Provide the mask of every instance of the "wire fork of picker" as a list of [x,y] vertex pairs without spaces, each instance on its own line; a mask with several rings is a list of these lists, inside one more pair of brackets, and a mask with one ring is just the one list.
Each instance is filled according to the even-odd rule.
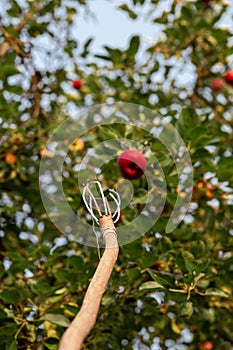
[[[109,191],[109,195],[113,200],[115,205],[115,209],[112,214],[111,210],[107,196],[105,196],[104,191],[99,181],[95,180],[93,181],[87,182],[85,186],[84,187],[82,196],[86,207],[92,218],[98,226],[99,225],[100,225],[99,219],[103,217],[103,215],[111,217],[114,223],[115,223],[119,220],[120,216],[120,212],[121,200],[120,195],[115,190],[111,189],[107,190]],[[99,191],[101,197],[97,198],[95,197],[92,190],[91,189],[91,185],[94,184]],[[98,204],[98,200],[100,199],[102,202],[103,206],[103,210],[101,210],[99,205]],[[98,214],[98,218],[97,216],[94,212],[94,208],[95,208]]]

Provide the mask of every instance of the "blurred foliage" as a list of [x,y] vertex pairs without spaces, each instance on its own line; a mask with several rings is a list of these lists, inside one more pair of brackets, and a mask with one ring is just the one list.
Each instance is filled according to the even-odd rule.
[[[91,51],[92,37],[81,46],[77,33],[72,30],[83,9],[89,14],[89,1],[64,1],[60,0],[18,1],[10,0],[0,6],[0,92],[1,96],[0,115],[0,180],[1,184],[0,253],[0,348],[4,350],[56,349],[63,332],[79,309],[86,289],[98,263],[98,256],[95,249],[82,246],[63,237],[47,217],[41,201],[38,182],[40,160],[42,156],[53,157],[52,153],[44,148],[49,135],[67,116],[95,103],[121,101],[139,104],[156,110],[176,127],[186,144],[191,156],[194,168],[194,187],[190,211],[185,220],[168,236],[164,232],[176,194],[177,180],[174,176],[172,161],[163,145],[137,130],[123,129],[115,124],[110,127],[99,127],[83,136],[84,145],[75,142],[67,156],[65,190],[72,208],[79,208],[81,215],[85,213],[76,183],[77,174],[73,169],[73,164],[79,164],[89,148],[108,138],[126,137],[130,140],[140,140],[142,151],[150,149],[160,162],[168,183],[168,201],[160,219],[144,237],[121,248],[118,261],[103,299],[97,324],[85,342],[84,349],[150,349],[153,343],[159,344],[161,349],[202,349],[207,340],[216,349],[231,350],[233,345],[233,333],[232,314],[233,310],[232,283],[233,260],[232,199],[233,192],[232,153],[233,93],[232,86],[226,84],[221,91],[212,91],[210,82],[232,68],[232,29],[218,24],[229,10],[226,2],[221,0],[171,1],[170,7],[161,14],[157,11],[163,0],[150,1],[147,8],[143,0],[120,4],[118,8],[134,19],[145,14],[151,23],[160,24],[162,34],[145,46],[138,34],[131,37],[125,50],[107,46],[103,54],[93,55]],[[146,185],[143,180],[133,182],[138,204],[124,210],[121,224],[129,222],[140,210]],[[110,187],[121,181],[114,162],[104,167],[105,182]],[[81,79],[84,85],[77,91],[72,86],[72,79]]]

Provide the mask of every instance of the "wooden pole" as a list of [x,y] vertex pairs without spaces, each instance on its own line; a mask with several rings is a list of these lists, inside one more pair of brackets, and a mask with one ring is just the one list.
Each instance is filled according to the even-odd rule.
[[95,325],[102,297],[105,290],[118,256],[119,250],[115,228],[112,218],[109,216],[104,215],[99,220],[101,230],[105,240],[105,249],[103,255],[100,260],[96,270],[87,290],[80,310],[64,333],[59,346],[59,350],[80,350],[85,339]]

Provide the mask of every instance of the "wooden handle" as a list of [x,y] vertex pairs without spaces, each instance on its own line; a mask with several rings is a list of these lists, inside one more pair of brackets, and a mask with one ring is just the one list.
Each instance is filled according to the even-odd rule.
[[103,255],[100,260],[96,270],[87,290],[80,310],[63,335],[59,346],[59,350],[80,350],[85,339],[95,325],[98,314],[99,308],[103,294],[105,291],[110,277],[119,253],[119,248],[114,224],[112,218],[109,216],[102,216],[99,220],[102,233],[104,237],[106,246]]

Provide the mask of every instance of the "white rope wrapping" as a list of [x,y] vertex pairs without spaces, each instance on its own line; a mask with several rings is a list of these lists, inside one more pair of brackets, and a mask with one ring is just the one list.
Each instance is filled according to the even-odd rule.
[[103,228],[101,229],[104,239],[106,235],[112,233],[116,236],[114,237],[117,237],[116,229],[115,228],[107,227],[105,228]]

